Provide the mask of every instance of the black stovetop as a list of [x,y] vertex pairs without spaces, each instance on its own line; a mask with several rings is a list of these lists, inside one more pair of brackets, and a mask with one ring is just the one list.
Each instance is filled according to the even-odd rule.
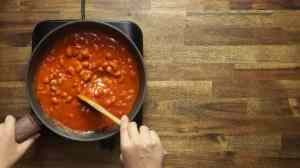
[[[128,21],[104,21],[104,22],[113,26],[120,30],[128,36],[134,42],[141,52],[143,55],[143,35],[141,30],[139,26],[136,24],[132,22]],[[67,22],[73,21],[71,20],[50,20],[46,21],[43,21],[37,24],[34,29],[32,35],[32,51],[34,48],[43,37],[50,31],[58,26],[59,26]],[[99,147],[102,149],[112,149],[116,143],[118,139],[119,135],[117,134],[110,138],[103,140],[99,141]],[[141,110],[136,116],[133,121],[136,121],[138,125],[142,125],[143,115],[143,108],[141,108]]]

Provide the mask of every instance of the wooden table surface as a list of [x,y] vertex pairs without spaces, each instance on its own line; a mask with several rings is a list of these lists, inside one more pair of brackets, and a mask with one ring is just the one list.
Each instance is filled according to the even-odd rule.
[[[144,33],[145,61],[148,74],[148,94],[145,102],[144,115],[144,123],[157,131],[160,135],[164,145],[169,152],[165,162],[166,168],[221,168],[225,167],[266,168],[300,167],[300,161],[300,20],[300,2],[296,0],[87,0],[87,19],[132,20],[141,26]],[[80,0],[2,0],[0,8],[0,117],[2,122],[5,115],[12,114],[19,117],[30,110],[24,91],[24,82],[26,63],[30,55],[32,30],[36,23],[48,19],[80,19]],[[71,168],[92,167],[103,168],[119,167],[119,146],[117,145],[112,151],[99,148],[96,143],[79,143],[65,140],[46,132],[16,166],[21,168]]]

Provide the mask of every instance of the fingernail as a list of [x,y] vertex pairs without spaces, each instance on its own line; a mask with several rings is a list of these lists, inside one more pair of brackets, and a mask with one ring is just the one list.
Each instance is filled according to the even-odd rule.
[[34,134],[33,139],[37,140],[35,139],[37,139],[41,136],[40,135],[39,133],[35,135]]
[[7,119],[13,117],[11,115],[7,115],[6,118]]
[[130,122],[130,125],[136,127],[137,127],[137,123],[135,122]]
[[7,115],[5,119],[5,121],[12,120],[15,118],[11,115]]
[[125,115],[123,115],[121,119],[123,121],[128,121],[128,117]]

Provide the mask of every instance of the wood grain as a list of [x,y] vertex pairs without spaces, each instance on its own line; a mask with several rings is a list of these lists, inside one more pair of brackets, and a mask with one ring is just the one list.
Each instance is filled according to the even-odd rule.
[[231,9],[290,9],[294,10],[296,9],[300,9],[300,5],[299,1],[295,0],[248,0],[244,1],[234,0],[230,0],[230,5]]
[[[197,168],[202,167],[213,168],[234,167],[255,168],[280,168],[300,166],[300,65],[300,11],[300,2],[296,0],[133,0],[87,0],[86,17],[92,20],[130,20],[135,22],[142,28],[144,35],[144,56],[148,80],[148,89],[144,107],[144,123],[157,131],[161,137],[162,142],[169,153],[165,161],[165,168]],[[42,0],[38,1],[28,0],[2,0],[0,7],[0,122],[9,114],[19,117],[31,110],[25,93],[25,72],[31,49],[31,35],[35,25],[42,20],[57,19],[80,19],[80,4],[78,0]],[[44,129],[41,137],[16,166],[17,168],[100,167],[107,168],[120,167],[118,141],[112,150],[101,148],[96,142],[88,143],[80,143],[64,139]]]
[[299,1],[295,0],[212,0],[208,2],[204,0],[191,0],[188,5],[189,9],[200,10],[280,10],[284,9],[293,10],[297,10],[300,8],[300,4]]

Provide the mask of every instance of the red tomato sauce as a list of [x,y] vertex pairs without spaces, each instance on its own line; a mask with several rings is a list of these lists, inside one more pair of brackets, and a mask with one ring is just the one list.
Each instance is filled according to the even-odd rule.
[[137,65],[127,47],[126,43],[107,33],[92,31],[86,32],[71,32],[64,37],[54,43],[54,45],[45,53],[44,58],[37,72],[35,80],[35,87],[36,94],[43,111],[47,113],[49,117],[55,120],[59,123],[68,128],[79,131],[91,131],[112,128],[113,122],[109,119],[82,102],[77,97],[78,94],[82,94],[90,98],[98,103],[115,115],[120,118],[123,114],[128,114],[132,109],[138,94],[139,84]]

